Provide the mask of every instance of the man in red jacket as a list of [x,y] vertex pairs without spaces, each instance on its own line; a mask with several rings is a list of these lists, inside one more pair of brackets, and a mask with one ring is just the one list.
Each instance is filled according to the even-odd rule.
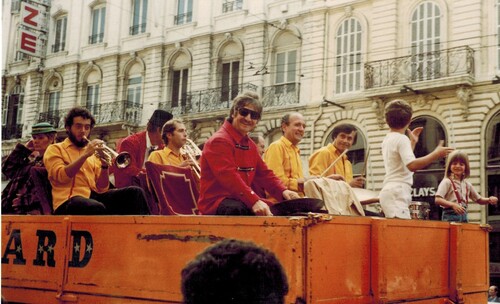
[[257,151],[257,147],[248,135],[256,126],[261,117],[262,105],[257,94],[250,91],[237,96],[234,100],[229,116],[222,126],[204,145],[201,161],[200,197],[198,203],[198,207],[202,214],[231,215],[254,215],[269,216],[273,215],[269,207],[271,203],[254,192],[251,187],[252,183],[266,190],[278,201],[285,199],[299,198],[298,194],[287,189],[279,179],[266,165]]
[[120,188],[138,184],[135,178],[140,172],[145,172],[144,168],[144,164],[148,157],[150,152],[163,148],[163,142],[161,136],[161,131],[164,124],[169,120],[173,118],[172,114],[164,110],[156,109],[148,122],[146,131],[139,132],[131,135],[122,140],[118,145],[117,150],[119,153],[125,151],[129,153],[131,157],[130,165],[122,169],[114,168],[115,182],[115,187]]

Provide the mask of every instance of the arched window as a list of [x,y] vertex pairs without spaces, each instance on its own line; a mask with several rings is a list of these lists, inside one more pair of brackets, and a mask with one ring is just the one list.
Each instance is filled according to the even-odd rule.
[[343,22],[337,31],[336,36],[336,89],[336,93],[346,93],[360,90],[361,86],[362,56],[362,33],[361,24],[354,18],[349,18]]
[[[423,201],[431,204],[431,209],[430,218],[436,220],[441,220],[441,208],[434,204],[434,196],[440,181],[443,179],[446,158],[440,158],[432,163],[424,169],[416,171],[413,177],[413,188],[412,196],[414,201]],[[414,150],[415,157],[419,158],[428,154],[434,150],[442,139],[445,145],[447,144],[445,130],[442,124],[435,118],[428,116],[421,116],[412,120],[409,127],[412,130],[418,127],[423,127],[423,131]]]
[[441,16],[440,8],[433,2],[427,1],[420,4],[412,14],[411,23],[411,38],[412,70],[412,81],[419,81],[439,78],[440,74],[440,60],[441,26]]

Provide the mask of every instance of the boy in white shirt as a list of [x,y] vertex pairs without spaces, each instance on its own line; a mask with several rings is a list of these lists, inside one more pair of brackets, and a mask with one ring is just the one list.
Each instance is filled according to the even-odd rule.
[[385,215],[388,218],[396,218],[411,219],[409,207],[412,200],[411,194],[411,190],[413,182],[413,172],[420,169],[424,168],[439,158],[444,157],[453,150],[453,148],[443,147],[443,141],[440,142],[433,152],[419,158],[416,158],[413,152],[419,136],[423,129],[421,126],[412,130],[408,129],[412,116],[412,108],[405,100],[395,100],[388,103],[385,108],[385,119],[390,129],[382,143],[382,152],[385,170],[386,174],[384,180],[382,189],[379,195],[381,205]]

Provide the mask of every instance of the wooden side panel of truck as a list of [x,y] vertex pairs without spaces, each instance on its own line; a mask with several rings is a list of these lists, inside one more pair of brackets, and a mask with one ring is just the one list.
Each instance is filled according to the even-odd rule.
[[488,232],[478,225],[414,220],[402,220],[362,217],[333,216],[321,214],[311,214],[307,216],[285,217],[147,216],[2,216],[2,294],[8,301],[26,303],[181,303],[180,272],[184,266],[206,247],[226,238],[232,238],[252,241],[273,251],[285,267],[290,287],[285,303],[398,303],[405,302],[425,304],[438,303],[485,303],[488,289]]

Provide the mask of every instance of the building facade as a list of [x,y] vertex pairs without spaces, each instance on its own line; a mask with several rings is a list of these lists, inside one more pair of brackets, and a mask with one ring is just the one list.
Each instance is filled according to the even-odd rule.
[[[232,98],[246,89],[261,94],[265,108],[263,117],[256,130],[270,143],[281,136],[279,125],[283,112],[298,111],[304,114],[307,124],[306,135],[299,146],[306,169],[308,156],[329,142],[333,127],[339,123],[352,123],[358,130],[358,139],[349,156],[353,160],[355,174],[366,173],[367,189],[380,190],[384,175],[380,144],[388,130],[383,117],[383,107],[389,101],[400,97],[411,103],[414,110],[413,126],[423,126],[424,130],[415,153],[420,156],[432,151],[440,141],[468,153],[470,160],[472,185],[483,195],[500,195],[500,0],[183,0],[168,1],[152,0],[51,0],[49,6],[46,54],[40,58],[32,57],[18,51],[22,1],[3,1],[2,92],[2,156],[7,155],[16,142],[28,140],[33,123],[50,120],[64,136],[63,117],[72,106],[85,106],[96,116],[97,124],[92,136],[106,140],[112,148],[118,139],[144,128],[151,113],[158,108],[166,109],[185,121],[190,129],[190,138],[200,144],[215,132],[228,114]],[[437,161],[428,168],[415,173],[414,201],[431,201],[444,172],[444,161]],[[471,222],[488,223],[500,230],[500,207],[487,207],[471,204],[468,215]],[[490,236],[493,267],[492,280],[500,280],[500,232]],[[434,205],[431,216],[437,220],[440,211]]]

